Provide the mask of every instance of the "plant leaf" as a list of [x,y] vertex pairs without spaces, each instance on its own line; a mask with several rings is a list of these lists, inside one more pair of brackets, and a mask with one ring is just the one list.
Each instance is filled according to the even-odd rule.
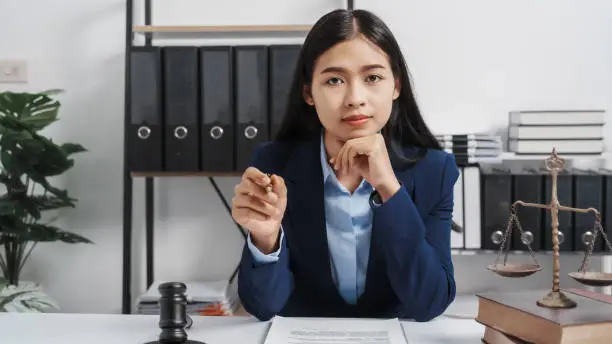
[[14,237],[27,232],[28,228],[21,217],[13,215],[0,215],[0,229],[1,233],[8,234]]
[[15,209],[18,205],[17,201],[9,199],[0,199],[0,215],[10,215],[15,213]]
[[60,241],[70,244],[75,244],[82,243],[93,244],[94,242],[78,234],[72,232],[64,231],[62,237],[61,235]]
[[20,122],[28,126],[35,130],[41,130],[56,121],[59,108],[58,107],[54,107],[50,109],[31,116],[22,118]]
[[64,90],[62,89],[46,89],[48,90],[41,91],[40,94],[44,94],[45,95],[50,96],[59,94],[64,93]]
[[0,291],[2,291],[7,285],[8,287],[8,279],[4,278],[5,277],[0,277]]
[[78,234],[62,230],[61,228],[55,226],[37,223],[27,224],[25,225],[28,227],[27,234],[22,234],[21,238],[28,237],[29,241],[45,242],[54,241],[61,241],[65,243],[75,244],[76,243],[93,243],[92,241]]
[[65,143],[61,145],[61,150],[68,156],[72,154],[73,154],[81,152],[85,152],[87,151],[84,147],[79,144],[73,143]]
[[[7,192],[0,199],[0,230],[4,235],[0,236],[0,244],[4,242],[23,243],[29,241],[61,241],[67,243],[91,243],[91,241],[77,234],[64,231],[60,228],[46,224],[39,223],[43,211],[75,206],[76,199],[69,197],[67,190],[55,187],[50,182],[48,178],[62,174],[74,166],[73,154],[87,151],[82,145],[75,143],[56,144],[52,138],[41,135],[39,131],[58,120],[61,103],[52,96],[64,91],[59,89],[48,89],[37,93],[0,92],[0,163],[0,183],[5,184]],[[27,186],[31,186],[35,183],[44,188],[44,195],[29,195]],[[16,302],[14,307],[19,307],[20,303]]]
[[74,208],[76,199],[70,198],[62,198],[50,195],[35,195],[33,196],[29,196],[29,200],[36,205],[39,210],[43,211],[48,210],[52,210],[61,208],[70,207]]
[[11,194],[6,194],[0,197],[0,215],[14,215],[22,218],[29,215],[38,220],[42,217],[41,211],[53,210],[68,207],[74,208],[76,205],[76,199],[65,197],[60,198],[52,195],[28,195],[24,193],[15,193]]
[[9,312],[40,312],[50,308],[60,309],[59,308],[55,301],[48,295],[42,291],[40,287],[32,283],[22,283],[18,286],[8,286],[0,291],[0,309]]
[[0,108],[3,113],[9,116],[14,116],[18,114],[22,113],[27,103],[27,97],[22,93],[17,93],[8,91],[0,93]]
[[[24,295],[29,293],[29,291],[19,291],[21,292],[16,292],[3,297],[0,300],[0,309],[6,309],[5,307],[11,303],[19,298],[19,296]],[[4,288],[7,289],[9,288]]]
[[60,146],[55,145],[51,140],[43,137],[38,137],[39,141],[44,144],[44,153],[39,155],[39,159],[36,164],[32,166],[35,171],[46,177],[59,175],[71,168],[75,162],[71,159],[69,159]]
[[28,174],[31,179],[39,184],[44,187],[45,190],[49,192],[62,199],[69,199],[68,195],[67,190],[60,189],[52,186],[45,177],[36,171],[28,171]]

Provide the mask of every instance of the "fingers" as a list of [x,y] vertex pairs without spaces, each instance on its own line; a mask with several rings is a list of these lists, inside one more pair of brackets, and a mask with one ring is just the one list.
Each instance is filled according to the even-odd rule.
[[247,195],[256,197],[261,200],[266,202],[273,203],[273,204],[277,202],[278,198],[277,194],[272,192],[267,192],[265,188],[260,185],[255,183],[249,179],[243,179],[243,181],[235,187],[235,195]]
[[279,211],[277,207],[267,202],[262,201],[256,197],[245,195],[240,195],[235,197],[232,201],[234,207],[239,208],[247,208],[251,210],[259,213],[265,217],[273,217],[278,215]]
[[243,174],[243,181],[245,180],[249,180],[263,187],[265,187],[270,184],[270,177],[266,174],[254,167],[248,167]]
[[232,207],[232,216],[241,226],[249,227],[250,221],[264,221],[270,218],[266,215],[261,213],[250,208],[238,207]]
[[248,167],[243,174],[242,181],[235,188],[235,194],[253,196],[262,201],[270,203],[274,205],[282,198],[286,198],[287,191],[285,183],[282,177],[275,175],[266,174],[254,167]]
[[286,199],[287,193],[287,191],[285,183],[283,178],[279,176],[273,174],[271,178],[272,182],[273,190],[272,190],[274,194],[278,195],[279,200],[280,199]]
[[341,168],[342,156],[343,148],[344,148],[343,146],[335,157],[333,157],[333,163],[332,167],[335,171],[339,171]]
[[242,181],[235,189],[236,194],[245,194],[254,195],[263,200],[270,202],[277,202],[277,196],[271,193],[271,180],[268,174],[266,174],[254,167],[248,167],[243,174]]
[[351,157],[352,145],[345,145],[345,148],[342,157],[342,173],[346,175],[350,174],[350,165]]
[[336,159],[335,157],[331,157],[333,158],[329,159],[329,165],[335,172],[335,165]]
[[342,147],[336,156],[330,159],[330,164],[334,169],[342,174],[351,174],[357,166],[355,159],[362,155],[371,155],[371,148],[368,146],[368,142],[363,140],[365,138],[360,138],[358,139],[353,139],[346,142]]
[[331,159],[332,166],[334,169],[342,174],[347,174],[350,170],[350,161],[351,159],[349,154],[351,150],[351,146],[349,143],[345,143],[340,150],[337,155],[337,156]]
[[346,154],[348,159],[347,170],[348,174],[349,173],[352,171],[354,171],[356,161],[355,160],[356,156],[357,158],[357,154],[356,150],[353,149],[349,149]]
[[[274,175],[266,174],[259,170],[253,167],[249,167],[244,171],[241,182],[235,188],[235,195],[232,199],[232,218],[241,226],[248,230],[264,234],[274,229],[281,220],[285,209],[285,203],[287,191],[284,181],[281,177]],[[278,201],[283,199],[283,203]]]

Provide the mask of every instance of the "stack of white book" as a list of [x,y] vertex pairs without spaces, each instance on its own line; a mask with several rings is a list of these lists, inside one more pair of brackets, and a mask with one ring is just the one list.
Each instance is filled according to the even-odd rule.
[[501,161],[502,147],[502,141],[501,136],[493,135],[485,133],[451,133],[447,134],[439,134],[435,137],[445,151],[454,155],[457,166],[464,166],[475,165],[481,163],[497,163]]
[[[239,305],[239,300],[237,290],[237,277],[231,283],[227,280],[203,281],[181,281],[186,285],[187,289],[185,293],[186,301],[186,314],[191,315],[229,316],[235,313]],[[137,312],[140,314],[160,314],[160,309],[159,302],[160,294],[158,290],[159,285],[164,282],[159,281],[155,281],[144,294],[140,295],[137,301]]]
[[508,142],[508,150],[517,154],[549,155],[554,148],[559,154],[582,155],[597,155],[603,153],[604,149],[603,129],[605,122],[605,110],[543,110],[539,111],[515,111],[509,113]]

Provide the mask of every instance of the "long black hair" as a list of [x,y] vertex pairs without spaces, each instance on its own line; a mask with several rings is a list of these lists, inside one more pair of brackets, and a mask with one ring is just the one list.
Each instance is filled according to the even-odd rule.
[[[353,38],[356,34],[360,34],[383,50],[388,56],[394,77],[400,81],[400,96],[393,102],[390,118],[382,130],[392,163],[396,166],[412,166],[422,159],[428,149],[441,149],[441,145],[424,121],[414,95],[407,66],[399,45],[391,31],[381,19],[371,12],[359,9],[355,10],[338,9],[326,14],[317,21],[306,37],[299,56],[289,94],[285,115],[275,139],[281,141],[307,140],[320,135],[322,126],[313,106],[307,104],[304,98],[304,87],[311,85],[315,61],[326,51],[338,43]],[[418,147],[418,155],[408,157],[403,154],[403,147]],[[452,231],[462,232],[462,228],[452,220]]]
[[[339,9],[328,13],[319,19],[311,29],[303,44],[297,63],[288,99],[284,118],[275,139],[281,141],[307,140],[316,135],[320,135],[322,126],[313,106],[306,103],[303,94],[304,87],[311,84],[315,62],[324,52],[338,43],[352,38],[360,34],[383,50],[389,58],[394,77],[400,81],[400,95],[393,103],[390,118],[382,130],[382,134],[388,147],[391,160],[394,164],[403,163],[414,164],[421,159],[427,148],[441,149],[439,142],[431,132],[423,119],[413,93],[407,67],[400,48],[393,34],[381,19],[369,11]],[[402,147],[408,146],[419,148],[417,158],[404,156]]]

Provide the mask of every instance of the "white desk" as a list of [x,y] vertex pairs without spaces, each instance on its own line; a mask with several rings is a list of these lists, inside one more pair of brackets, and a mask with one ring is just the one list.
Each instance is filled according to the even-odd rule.
[[[0,344],[143,344],[150,341],[157,340],[160,332],[158,315],[83,314],[72,314],[51,313],[47,314],[25,313],[0,313]],[[198,317],[193,317],[193,325],[187,332],[189,339],[202,341],[208,344],[263,344],[270,322],[261,322],[252,317],[244,316],[216,317]],[[429,322],[424,323],[412,322],[402,322],[403,327],[410,344],[479,344],[485,328],[474,320],[458,319],[442,316]],[[473,316],[477,310],[477,301],[475,297],[458,297],[446,313]]]
[[[8,344],[142,344],[157,339],[160,332],[158,325],[159,316],[153,315],[77,314],[44,314],[0,313],[0,343]],[[244,316],[232,317],[193,317],[193,326],[187,331],[189,339],[199,340],[209,344],[227,344],[231,343],[250,344],[262,344],[269,326],[269,322],[260,322],[253,318]],[[479,344],[484,330],[482,326],[473,320],[454,319],[441,317],[428,323],[405,322],[403,327],[410,344],[420,343],[425,344]]]

